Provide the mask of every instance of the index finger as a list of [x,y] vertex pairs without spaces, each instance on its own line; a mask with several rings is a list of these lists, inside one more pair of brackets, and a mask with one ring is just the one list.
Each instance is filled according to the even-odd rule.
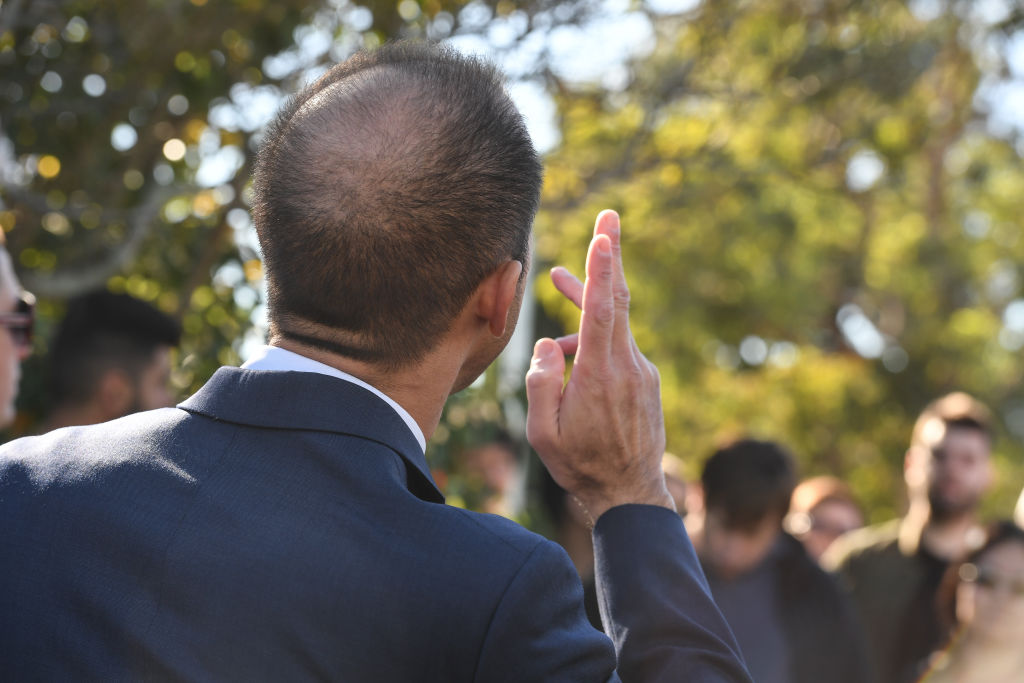
[[606,365],[610,362],[616,314],[613,290],[614,271],[610,239],[605,235],[596,235],[591,241],[587,256],[585,279],[582,298],[582,311],[578,336],[578,347],[576,357],[576,364],[596,363],[600,365]]
[[598,214],[595,224],[594,235],[606,235],[610,240],[612,255],[613,278],[612,282],[615,311],[614,335],[613,342],[619,346],[632,344],[632,338],[629,323],[630,294],[624,273],[621,245],[621,224],[618,214],[611,210],[605,210]]

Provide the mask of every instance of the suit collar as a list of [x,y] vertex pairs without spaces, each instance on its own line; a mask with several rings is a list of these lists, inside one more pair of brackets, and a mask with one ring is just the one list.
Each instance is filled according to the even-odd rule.
[[240,367],[244,369],[281,371],[313,372],[339,378],[367,389],[383,400],[397,412],[413,433],[420,445],[422,452],[426,451],[426,439],[421,429],[414,419],[401,405],[372,385],[335,367],[330,366],[285,348],[267,345],[260,348]]
[[317,373],[265,371],[223,367],[194,395],[179,405],[181,409],[218,420],[265,428],[332,432],[356,436],[378,442],[396,451],[407,464],[409,490],[421,498],[434,502],[444,502],[444,498],[434,483],[419,443],[402,419],[385,401],[366,389],[346,381]]

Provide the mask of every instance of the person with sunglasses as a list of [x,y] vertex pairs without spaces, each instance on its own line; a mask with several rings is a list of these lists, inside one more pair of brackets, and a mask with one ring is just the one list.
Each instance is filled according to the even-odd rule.
[[948,569],[938,596],[939,613],[950,627],[953,635],[947,648],[932,658],[932,666],[921,683],[1011,683],[1020,681],[1024,675],[1024,591],[1024,530],[1009,521],[1000,521],[990,527],[984,544]]
[[14,270],[10,256],[6,249],[2,231],[0,231],[0,327],[4,327],[7,333],[0,333],[0,429],[9,426],[16,415],[15,400],[17,396],[21,372],[21,364],[32,352],[32,335],[34,324],[34,296],[22,289]]

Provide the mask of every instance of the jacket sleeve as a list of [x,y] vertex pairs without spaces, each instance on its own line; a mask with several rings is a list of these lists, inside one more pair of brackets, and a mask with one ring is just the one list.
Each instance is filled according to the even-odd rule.
[[616,681],[614,651],[606,636],[593,628],[586,617],[580,580],[564,549],[549,541],[542,541],[536,546],[507,587],[494,612],[482,647],[474,680],[484,683],[536,681],[574,683]]
[[642,505],[625,505],[609,509],[596,523],[594,533],[597,585],[602,618],[616,651],[619,675],[626,683],[658,681],[684,681],[688,683],[752,682],[730,628],[713,600],[705,577],[679,516],[665,508]]
[[599,597],[603,620],[613,640],[593,629],[585,617],[580,581],[563,550],[547,540],[536,547],[510,583],[495,610],[480,654],[475,681],[526,681],[617,682],[752,683],[729,628],[711,598],[707,584],[679,517],[669,510],[651,506],[632,505],[613,508],[600,518],[594,532]]

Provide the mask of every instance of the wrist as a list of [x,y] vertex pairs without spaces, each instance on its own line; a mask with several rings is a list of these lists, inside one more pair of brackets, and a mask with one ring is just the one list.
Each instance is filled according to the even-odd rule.
[[649,505],[666,508],[674,512],[678,512],[675,502],[662,481],[660,486],[646,491],[620,491],[602,494],[592,493],[588,495],[574,494],[576,499],[586,512],[592,527],[604,513],[615,507],[634,504],[643,505]]

